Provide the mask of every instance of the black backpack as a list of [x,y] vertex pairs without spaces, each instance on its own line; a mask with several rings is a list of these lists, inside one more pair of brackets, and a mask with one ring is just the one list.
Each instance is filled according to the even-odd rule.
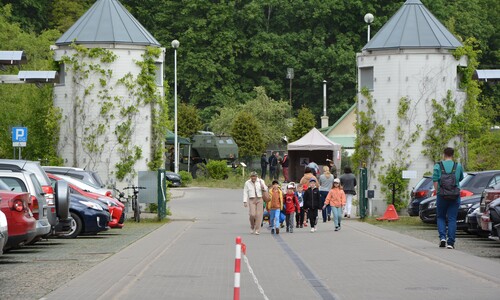
[[455,200],[459,197],[460,193],[460,189],[457,185],[456,178],[456,168],[457,164],[455,161],[452,170],[450,173],[446,173],[443,163],[439,162],[441,170],[441,176],[439,186],[439,194],[443,199],[448,200]]

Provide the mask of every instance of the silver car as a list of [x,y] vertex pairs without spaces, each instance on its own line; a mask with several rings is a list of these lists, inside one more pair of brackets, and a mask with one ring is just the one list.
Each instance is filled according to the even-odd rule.
[[30,208],[34,216],[37,220],[36,235],[34,242],[47,235],[51,232],[51,225],[48,219],[48,213],[49,209],[41,186],[35,174],[24,170],[0,170],[0,178],[12,191],[19,192],[26,192],[30,193],[32,197],[32,201],[30,205]]

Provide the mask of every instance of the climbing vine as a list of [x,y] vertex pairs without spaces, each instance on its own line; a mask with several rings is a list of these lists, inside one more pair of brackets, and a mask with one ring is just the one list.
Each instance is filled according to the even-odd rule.
[[387,203],[393,203],[397,210],[404,208],[407,204],[409,198],[408,189],[409,181],[402,178],[402,172],[407,169],[412,163],[409,149],[419,138],[422,126],[413,122],[414,118],[415,107],[411,108],[411,100],[405,97],[400,99],[397,112],[398,118],[398,124],[396,128],[397,144],[393,146],[394,151],[391,162],[387,165],[383,166],[379,175],[379,181],[381,184],[381,191],[385,196]]
[[373,98],[366,87],[360,90],[366,101],[366,110],[357,110],[358,118],[355,126],[357,133],[355,144],[355,151],[353,155],[352,160],[355,166],[365,166],[369,167],[377,161],[382,159],[381,151],[380,147],[381,143],[384,138],[385,129],[382,125],[375,122],[374,117],[375,112],[373,106]]
[[[112,95],[113,88],[109,86],[109,81],[113,74],[112,70],[108,67],[118,58],[113,52],[102,48],[87,48],[80,45],[72,44],[71,48],[76,51],[71,56],[65,55],[61,60],[64,64],[66,72],[71,71],[73,88],[70,96],[73,100],[73,104],[71,118],[71,122],[67,119],[65,120],[69,129],[72,134],[66,138],[70,138],[73,145],[73,151],[72,166],[81,166],[78,155],[80,147],[86,155],[89,161],[84,160],[83,163],[90,168],[94,168],[101,160],[105,143],[105,138],[109,129],[109,124],[107,120],[113,118],[111,112],[114,105],[114,98]],[[93,114],[89,112],[97,106],[102,108],[98,114]],[[97,88],[98,92],[94,93]]]

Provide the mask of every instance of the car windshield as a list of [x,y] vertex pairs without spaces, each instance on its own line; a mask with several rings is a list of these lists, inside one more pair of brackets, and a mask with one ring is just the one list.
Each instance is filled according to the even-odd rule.
[[429,177],[423,177],[418,183],[415,188],[416,192],[418,190],[428,190],[432,189],[433,185],[432,179]]
[[11,189],[4,181],[0,179],[0,190],[11,191]]

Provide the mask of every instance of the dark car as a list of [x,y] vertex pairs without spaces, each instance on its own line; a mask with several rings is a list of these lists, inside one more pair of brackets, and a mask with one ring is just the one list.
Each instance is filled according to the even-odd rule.
[[433,181],[431,176],[424,176],[417,184],[413,189],[411,193],[411,198],[407,209],[409,216],[419,216],[419,206],[422,201],[433,195],[434,191]]
[[491,231],[491,227],[490,220],[487,210],[490,203],[496,199],[500,197],[500,182],[497,182],[494,186],[489,186],[483,191],[480,203],[479,214],[482,215],[486,215],[478,217],[479,225],[483,230],[487,231]]
[[497,199],[491,202],[487,205],[487,212],[489,220],[491,225],[491,229],[489,238],[495,240],[500,240],[500,234],[499,229],[500,231],[500,198],[497,198]]
[[70,194],[70,213],[73,220],[71,224],[71,229],[69,232],[58,235],[63,238],[75,238],[79,235],[88,234],[96,234],[103,231],[109,230],[108,224],[110,217],[109,213],[98,201],[76,194]]
[[[474,196],[473,198],[479,201],[482,193],[485,188],[492,185],[497,182],[500,182],[500,170],[495,170],[493,171],[471,172],[467,173],[467,176],[460,182],[462,203],[459,212],[459,217],[462,213],[461,220],[462,222],[461,227],[463,227],[467,211],[462,211],[466,208],[462,206],[465,200],[469,199],[468,197]],[[432,196],[422,201],[419,207],[419,215],[421,220],[426,223],[436,223],[436,196]],[[474,204],[475,201],[471,202],[466,202]]]
[[467,228],[466,231],[470,233],[474,233],[480,235],[481,235],[482,231],[482,230],[478,221],[479,207],[479,203],[475,203],[469,210],[466,217],[465,222],[467,224]]
[[167,171],[166,170],[165,174],[167,182],[170,186],[178,187],[182,185],[181,176],[178,174],[173,172]]

